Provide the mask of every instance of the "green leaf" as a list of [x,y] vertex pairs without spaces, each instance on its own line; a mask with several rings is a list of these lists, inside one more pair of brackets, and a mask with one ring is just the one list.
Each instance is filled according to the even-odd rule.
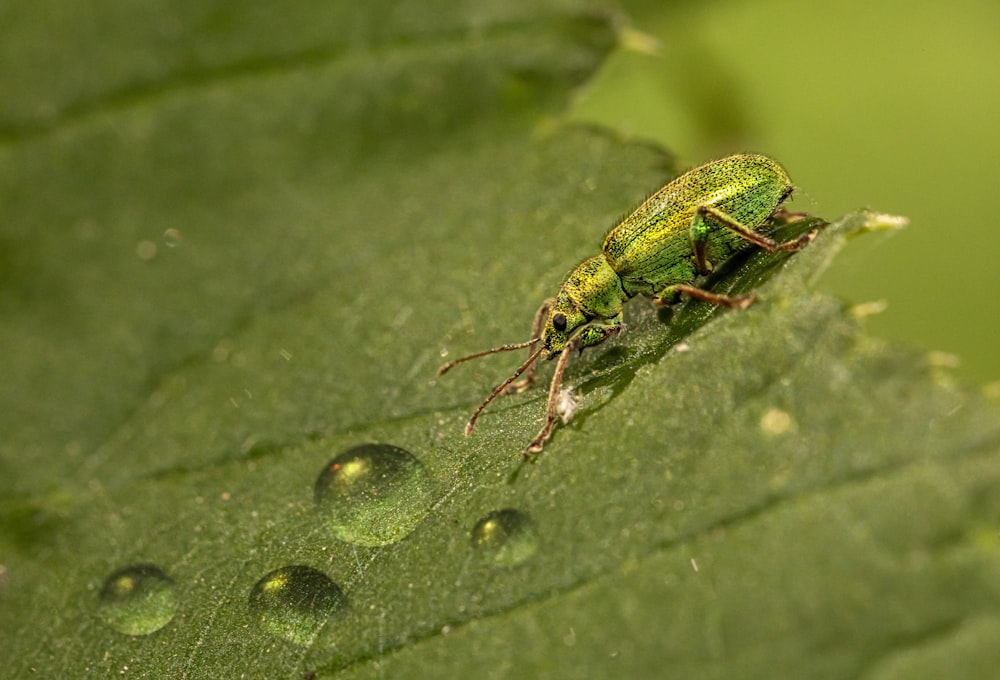
[[[461,436],[465,418],[517,361],[495,356],[434,379],[441,358],[527,337],[533,310],[574,263],[597,251],[604,228],[678,171],[664,151],[553,121],[574,86],[593,71],[615,40],[610,22],[575,3],[398,4],[234,10],[230,5],[66,7],[48,14],[10,8],[1,79],[22,92],[0,104],[1,361],[0,649],[12,675],[174,677],[580,677],[986,677],[998,660],[1000,430],[995,407],[956,387],[920,354],[871,339],[844,304],[811,291],[812,282],[850,235],[894,221],[861,212],[835,222],[795,256],[753,253],[718,272],[716,290],[758,290],[761,302],[741,313],[687,303],[666,320],[642,300],[628,307],[629,333],[574,360],[567,375],[580,407],[533,465],[519,458],[544,413],[544,388],[494,403],[471,440]],[[803,220],[780,227],[789,236],[816,224]]]

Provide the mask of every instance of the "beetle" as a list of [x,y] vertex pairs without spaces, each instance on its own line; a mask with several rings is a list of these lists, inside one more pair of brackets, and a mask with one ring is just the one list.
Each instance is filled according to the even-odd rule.
[[526,457],[540,452],[551,435],[557,416],[572,400],[562,393],[563,375],[572,352],[600,344],[623,331],[623,303],[640,294],[661,306],[674,305],[685,295],[729,308],[747,308],[755,299],[755,294],[723,295],[695,286],[696,282],[734,254],[756,246],[771,252],[799,250],[815,237],[816,228],[786,242],[778,242],[765,234],[772,218],[780,213],[794,188],[783,166],[768,156],[742,153],[715,160],[685,172],[653,194],[606,235],[601,254],[588,258],[571,270],[555,296],[544,301],[535,316],[529,341],[503,345],[453,360],[439,367],[438,376],[460,363],[496,353],[532,347],[529,356],[510,377],[495,387],[466,423],[465,436],[470,436],[482,411],[500,394],[524,391],[535,379],[536,360],[559,357],[549,387],[545,424],[524,451]]

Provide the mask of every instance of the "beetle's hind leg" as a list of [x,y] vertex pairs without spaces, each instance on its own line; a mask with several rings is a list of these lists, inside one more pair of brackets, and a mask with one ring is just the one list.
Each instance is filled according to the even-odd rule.
[[752,229],[726,213],[710,205],[702,205],[697,208],[689,230],[689,234],[699,274],[706,275],[712,270],[705,256],[706,243],[712,227],[705,218],[711,216],[725,227],[734,232],[749,242],[770,252],[798,251],[814,239],[819,230],[814,229],[788,241],[778,242]]
[[[707,221],[706,217],[711,217],[749,242],[771,252],[786,252],[799,250],[809,243],[818,233],[818,229],[813,229],[789,241],[779,242],[748,227],[726,213],[708,205],[702,205],[697,208],[689,229],[689,234],[698,274],[704,276],[713,270],[706,256],[706,242],[713,226]],[[755,294],[731,295],[718,294],[687,284],[675,284],[666,287],[652,298],[657,305],[668,306],[679,301],[682,293],[704,301],[731,308],[747,308],[756,300]],[[794,216],[790,213],[780,212],[781,217]],[[785,210],[780,207],[776,212]]]

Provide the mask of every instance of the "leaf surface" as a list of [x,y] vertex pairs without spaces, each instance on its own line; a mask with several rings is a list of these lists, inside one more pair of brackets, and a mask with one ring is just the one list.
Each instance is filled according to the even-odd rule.
[[[974,674],[995,667],[997,618],[998,426],[996,408],[953,386],[918,354],[869,338],[844,304],[812,292],[811,283],[849,236],[892,220],[861,212],[830,224],[806,250],[791,257],[752,253],[718,272],[716,290],[758,290],[761,302],[743,313],[687,303],[666,319],[641,300],[628,306],[629,333],[574,360],[567,376],[580,405],[533,465],[518,456],[539,425],[545,405],[541,387],[494,403],[469,441],[461,430],[471,410],[517,362],[512,356],[487,358],[435,380],[441,358],[525,338],[535,309],[573,264],[597,251],[605,228],[679,171],[664,151],[554,121],[573,86],[591,73],[615,40],[609,20],[573,2],[370,6],[237,11],[221,4],[138,6],[106,2],[95,8],[32,13],[15,5],[0,78],[23,93],[0,107],[0,343],[3,365],[0,528],[0,646],[15,675],[174,677],[502,677],[506,676],[943,677],[958,665]],[[367,441],[393,445],[413,454],[420,472],[375,482],[347,532],[314,499],[314,484],[331,459]],[[62,36],[60,48],[34,40],[48,30]],[[787,237],[815,222],[782,226]]]

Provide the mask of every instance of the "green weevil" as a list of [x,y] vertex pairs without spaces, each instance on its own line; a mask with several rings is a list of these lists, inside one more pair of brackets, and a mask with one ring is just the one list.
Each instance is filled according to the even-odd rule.
[[753,293],[733,296],[714,293],[692,284],[736,253],[756,245],[771,252],[801,250],[816,234],[816,228],[787,242],[778,242],[761,232],[782,209],[794,188],[783,166],[765,155],[737,154],[688,170],[657,191],[606,235],[601,254],[582,261],[568,275],[555,297],[545,300],[537,312],[529,341],[500,346],[456,359],[439,367],[439,376],[461,362],[500,352],[532,347],[529,358],[508,378],[496,387],[472,415],[465,428],[465,436],[470,436],[481,413],[499,394],[524,391],[535,379],[535,361],[559,356],[549,388],[545,423],[525,452],[526,456],[540,452],[552,433],[557,416],[573,401],[561,391],[563,374],[572,352],[597,345],[623,331],[623,303],[639,294],[650,298],[660,307],[677,303],[682,294],[726,307],[745,308],[755,300]]

